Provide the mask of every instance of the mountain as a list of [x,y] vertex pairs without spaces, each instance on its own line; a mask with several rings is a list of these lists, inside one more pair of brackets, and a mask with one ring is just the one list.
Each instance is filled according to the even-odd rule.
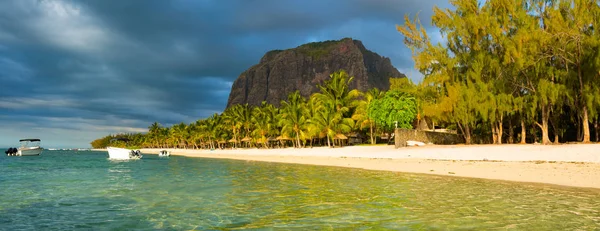
[[351,76],[355,76],[349,88],[363,91],[375,87],[384,90],[389,90],[389,77],[407,77],[392,66],[389,58],[383,57],[365,48],[361,41],[346,38],[339,40],[310,43],[291,49],[269,51],[261,58],[260,62],[242,73],[234,82],[228,100],[227,107],[237,104],[261,105],[262,100],[278,106],[281,100],[286,100],[288,94],[297,90],[306,98],[313,93],[318,91],[317,85],[328,79],[330,74],[343,69]]

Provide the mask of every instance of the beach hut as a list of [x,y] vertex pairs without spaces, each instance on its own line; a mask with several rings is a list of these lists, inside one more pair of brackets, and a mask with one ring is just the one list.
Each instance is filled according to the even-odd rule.
[[225,140],[221,140],[217,142],[219,148],[222,149],[224,148],[227,142]]
[[334,143],[334,147],[335,145],[335,141],[337,140],[340,146],[344,146],[343,145],[344,140],[348,140],[348,137],[343,134],[337,133],[339,134],[337,134],[333,137]]
[[229,140],[228,139],[228,143],[232,143],[232,146],[230,147],[234,148],[237,146],[235,145],[239,142],[235,139],[233,138]]
[[240,140],[246,144],[246,148],[249,148],[250,147],[250,143],[252,140],[253,139],[247,136],[246,137],[245,136],[242,140]]
[[286,135],[281,135],[276,138],[279,142],[280,140],[280,144],[283,146],[281,147],[285,147],[286,142],[292,140],[291,138],[290,138]]
[[275,137],[268,137],[267,140],[268,145],[272,147],[276,147],[275,146],[278,142],[277,138]]
[[351,145],[360,144],[364,143],[364,137],[361,133],[355,132],[353,132],[347,135],[348,139],[348,144]]

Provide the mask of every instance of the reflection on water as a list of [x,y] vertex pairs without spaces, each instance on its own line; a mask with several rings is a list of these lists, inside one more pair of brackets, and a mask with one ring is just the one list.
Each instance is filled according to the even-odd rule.
[[258,229],[308,230],[339,229],[355,230],[359,229],[458,230],[487,230],[491,229],[510,230],[600,230],[600,190],[574,188],[473,179],[444,177],[328,167],[175,157],[165,158],[149,155],[138,161],[118,162],[107,161],[105,154],[92,152],[75,154],[69,153],[53,154],[49,152],[41,159],[0,159],[0,229],[64,230],[101,228],[122,230],[137,229],[203,230]]
[[135,181],[132,176],[132,166],[129,161],[116,161],[108,160],[110,161],[108,169],[107,178],[106,190],[105,194],[108,194],[108,196],[113,197],[126,196],[135,189]]

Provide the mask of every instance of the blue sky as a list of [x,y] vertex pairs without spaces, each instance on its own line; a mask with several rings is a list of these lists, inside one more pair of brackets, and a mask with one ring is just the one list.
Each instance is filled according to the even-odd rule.
[[[224,109],[232,82],[246,69],[257,63],[264,53],[270,50],[292,48],[307,42],[338,39],[346,37],[361,40],[367,48],[391,59],[394,66],[414,80],[419,81],[421,76],[414,70],[410,52],[402,42],[403,38],[395,29],[395,24],[403,24],[403,15],[419,13],[422,22],[429,27],[433,6],[448,7],[447,1],[417,0],[320,0],[293,1],[271,0],[140,0],[118,1],[92,0],[0,0],[0,147],[16,146],[20,138],[41,138],[44,147],[89,147],[92,140],[110,134],[126,132],[145,132],[150,124],[155,121],[167,126],[181,122],[189,123]],[[428,29],[434,38],[440,36],[433,27]]]

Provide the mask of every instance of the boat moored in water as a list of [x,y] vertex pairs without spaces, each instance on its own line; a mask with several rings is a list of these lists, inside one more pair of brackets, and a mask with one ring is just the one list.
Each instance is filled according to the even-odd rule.
[[109,159],[117,159],[121,160],[136,159],[141,159],[142,155],[140,151],[138,150],[134,150],[125,148],[113,147],[107,147],[108,152],[109,156]]
[[170,156],[170,151],[164,150],[160,150],[158,156],[161,157],[166,157]]
[[18,148],[10,148],[4,152],[6,153],[6,154],[10,156],[36,156],[41,154],[44,149],[40,146],[41,139],[21,139],[20,141],[22,145]]

